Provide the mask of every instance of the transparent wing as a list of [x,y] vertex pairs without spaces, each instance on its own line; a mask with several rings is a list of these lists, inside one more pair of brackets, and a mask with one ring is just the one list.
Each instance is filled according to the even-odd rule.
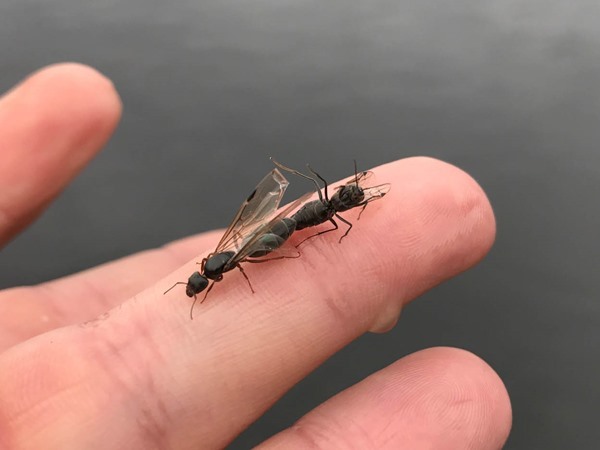
[[249,237],[253,235],[253,231],[257,228],[276,211],[289,184],[288,180],[284,177],[278,169],[274,169],[268,174],[267,174],[241,206],[236,215],[221,239],[215,250],[216,253],[238,249],[242,247]]
[[257,245],[258,240],[272,228],[273,224],[289,215],[303,203],[312,197],[313,193],[307,193],[279,211],[272,219],[255,229],[252,236],[248,238],[234,256],[228,261],[227,265],[232,266],[246,258],[249,254],[262,250],[271,251],[275,248],[266,248],[263,246]]
[[364,198],[363,202],[368,202],[375,199],[380,198],[387,194],[391,188],[391,184],[386,183],[381,185],[365,188],[363,188]]
[[364,183],[371,179],[373,175],[373,171],[360,171],[362,172],[358,172],[357,176],[354,175],[350,178],[344,181],[342,185],[357,184],[362,187]]

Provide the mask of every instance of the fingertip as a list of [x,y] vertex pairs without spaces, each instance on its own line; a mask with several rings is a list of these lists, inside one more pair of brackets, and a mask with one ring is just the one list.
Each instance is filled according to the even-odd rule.
[[[5,155],[5,165],[28,162],[28,170],[35,170],[37,159],[43,164],[60,162],[61,172],[68,172],[69,167],[80,168],[97,152],[111,135],[121,116],[122,104],[119,96],[111,80],[92,67],[83,64],[70,62],[49,65],[31,74],[0,99],[1,137],[10,153]],[[41,158],[33,158],[33,155],[53,155]],[[44,167],[44,172],[50,168]]]
[[427,224],[436,217],[460,219],[457,223],[461,226],[463,234],[468,234],[471,244],[469,249],[472,257],[470,263],[474,263],[481,259],[490,249],[495,239],[496,231],[496,223],[494,213],[490,202],[482,187],[473,176],[457,166],[441,160],[424,156],[416,156],[400,160],[401,175],[404,180],[403,191],[403,199],[412,200],[416,212],[426,212],[421,216],[413,215],[422,223]]
[[487,363],[468,351],[439,347],[421,351],[403,358],[337,395],[307,414],[291,427],[267,440],[261,448],[365,448],[450,449],[502,449],[510,431],[511,419],[510,401],[503,383]]
[[[452,276],[472,266],[484,257],[491,247],[495,238],[495,220],[491,205],[484,191],[471,175],[454,165],[443,161],[427,157],[416,157],[407,159],[403,169],[409,179],[404,186],[406,193],[404,197],[414,213],[404,218],[406,222],[402,227],[433,241],[430,249],[443,249],[447,252],[440,252],[454,270],[446,270],[447,275]],[[429,230],[428,234],[422,233]]]
[[396,300],[385,303],[368,328],[373,332],[384,332],[390,330],[396,323],[403,307],[429,289],[477,264],[489,251],[494,242],[496,230],[494,214],[490,203],[484,191],[474,178],[458,167],[434,158],[418,156],[403,159],[375,168],[379,180],[392,180],[392,189],[377,206],[379,210],[372,220],[379,222],[374,226],[386,232],[380,234],[373,246],[378,249],[378,256],[382,261],[383,252],[388,253],[388,263],[380,268],[380,273],[387,273],[386,279],[390,280],[388,298]]
[[88,65],[76,62],[61,62],[45,66],[29,74],[16,88],[29,84],[34,85],[47,86],[49,82],[52,86],[76,87],[86,85],[93,88],[110,91],[116,94],[116,90],[111,80],[105,75],[97,69]]
[[[502,380],[490,365],[481,358],[466,350],[448,347],[436,347],[417,352],[402,359],[389,367],[394,375],[387,380],[392,387],[388,393],[391,397],[405,400],[412,399],[406,403],[408,409],[405,413],[413,417],[420,416],[425,424],[434,419],[440,430],[457,429],[461,435],[458,439],[470,442],[485,442],[489,445],[482,448],[501,448],[508,437],[512,422],[512,409],[509,395]],[[381,375],[388,375],[385,369]]]
[[0,99],[0,147],[3,151],[0,163],[0,187],[4,194],[0,202],[0,245],[6,241],[34,219],[40,212],[93,157],[99,152],[111,135],[119,120],[121,112],[121,102],[112,83],[103,75],[91,67],[75,63],[62,63],[43,68],[29,76]]
[[[63,122],[75,117],[79,126],[85,130],[87,125],[96,129],[101,128],[111,131],[120,118],[122,110],[122,103],[114,85],[110,79],[95,68],[84,64],[73,62],[64,62],[50,65],[42,68],[30,75],[12,91],[17,91],[21,96],[26,97],[30,100],[22,103],[24,107],[38,106],[56,109],[55,114],[38,115],[49,121],[49,128],[55,128],[64,124]],[[41,100],[38,105],[31,105],[37,99]]]
[[472,175],[455,165],[429,157],[418,157],[421,163],[429,165],[429,169],[434,174],[436,165],[440,173],[439,179],[445,181],[440,187],[440,200],[446,202],[446,209],[450,205],[465,219],[464,230],[472,239],[472,251],[470,264],[475,264],[489,252],[495,240],[496,232],[496,221],[492,206],[483,188]]

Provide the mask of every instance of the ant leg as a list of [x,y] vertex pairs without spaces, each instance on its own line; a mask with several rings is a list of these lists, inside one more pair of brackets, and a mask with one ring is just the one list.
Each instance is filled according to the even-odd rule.
[[373,197],[363,203],[363,206],[358,216],[357,220],[360,220],[360,218],[365,209],[370,202],[380,199],[382,197]]
[[[209,287],[206,292],[201,302],[200,301],[201,305],[206,299],[209,293],[212,289],[215,283],[213,282]],[[194,302],[195,303],[196,299]]]
[[367,202],[369,201],[365,202],[359,213],[357,220],[360,220],[360,218],[362,214],[367,206],[369,202]]
[[204,268],[205,264],[209,257],[210,258],[213,254],[214,253],[210,253],[208,256],[202,259],[201,263],[196,262],[196,264],[201,264],[200,272],[202,273],[204,272]]
[[329,219],[329,220],[334,226],[334,228],[333,228],[319,232],[306,238],[298,244],[296,245],[296,249],[297,248],[302,244],[307,241],[307,240],[326,233],[333,231],[338,229],[338,226],[334,219]]
[[[315,184],[316,190],[317,193],[321,202],[323,201],[323,197],[321,193],[321,189],[319,185],[318,184],[317,180],[298,171],[287,167],[283,165],[276,161],[271,157],[271,161],[279,168],[283,170],[294,174],[304,178],[310,180]],[[327,198],[327,190],[326,192],[326,200]],[[327,187],[324,188],[327,189]]]
[[[324,178],[322,177],[310,167],[311,166],[307,164],[307,168],[308,168],[310,172],[322,181],[324,185],[324,189],[325,199],[327,201],[329,201],[328,190],[328,184]],[[323,201],[321,197],[320,195],[320,200]]]
[[347,236],[349,232],[353,226],[350,222],[346,220],[342,217],[340,215],[336,214],[336,217],[340,220],[348,225],[348,229],[347,230],[344,234],[339,240],[339,243],[341,243],[342,239]]
[[242,274],[245,278],[248,283],[251,290],[254,295],[255,292],[250,281],[245,272],[239,263],[238,265],[237,263],[237,268],[240,270]]

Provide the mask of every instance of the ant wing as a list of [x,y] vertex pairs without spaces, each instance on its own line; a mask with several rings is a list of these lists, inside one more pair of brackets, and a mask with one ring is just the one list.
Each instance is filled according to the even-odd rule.
[[357,180],[358,185],[362,185],[370,179],[371,179],[374,174],[374,172],[370,171],[363,171],[358,173],[355,179],[356,182]]
[[227,251],[241,247],[257,227],[261,226],[265,219],[269,218],[276,210],[289,184],[288,180],[284,177],[278,169],[273,169],[270,173],[265,176],[250,195],[243,203],[216,248],[215,253]]
[[243,245],[227,263],[228,266],[232,266],[242,261],[250,255],[254,253],[261,252],[265,254],[270,253],[280,247],[260,242],[262,237],[269,233],[277,222],[288,216],[302,204],[312,197],[313,193],[307,193],[290,204],[277,213],[272,219],[255,229],[251,236],[250,236],[244,241]]
[[391,187],[391,183],[387,183],[371,187],[363,188],[364,196],[364,203],[377,199],[382,197],[388,193]]
[[344,186],[353,184],[363,187],[364,183],[371,179],[374,173],[371,171],[362,171],[357,173],[357,174],[346,180],[339,186],[336,188],[339,189]]

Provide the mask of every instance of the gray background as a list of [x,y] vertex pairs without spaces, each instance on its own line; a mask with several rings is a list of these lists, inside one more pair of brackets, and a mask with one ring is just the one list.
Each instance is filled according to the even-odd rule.
[[505,0],[491,1],[262,1],[146,0],[81,2],[77,0],[4,0],[0,5],[0,89],[7,89],[32,70],[56,61],[77,60],[97,67],[114,80],[125,104],[123,122],[108,147],[35,224],[0,253],[0,285],[4,287],[51,279],[196,232],[226,225],[244,194],[270,166],[267,156],[273,154],[294,167],[309,161],[331,179],[349,175],[353,156],[363,168],[411,155],[429,155],[454,163],[471,173],[487,191],[497,214],[498,239],[489,257],[475,269],[433,290],[406,310],[398,326],[389,334],[364,336],[334,357],[298,386],[231,446],[244,449],[287,426],[316,404],[405,354],[431,346],[446,345],[469,349],[487,360],[505,381],[514,405],[514,425],[507,449],[596,449],[600,435],[598,424],[600,319],[598,261],[600,169],[600,3],[596,1]]

